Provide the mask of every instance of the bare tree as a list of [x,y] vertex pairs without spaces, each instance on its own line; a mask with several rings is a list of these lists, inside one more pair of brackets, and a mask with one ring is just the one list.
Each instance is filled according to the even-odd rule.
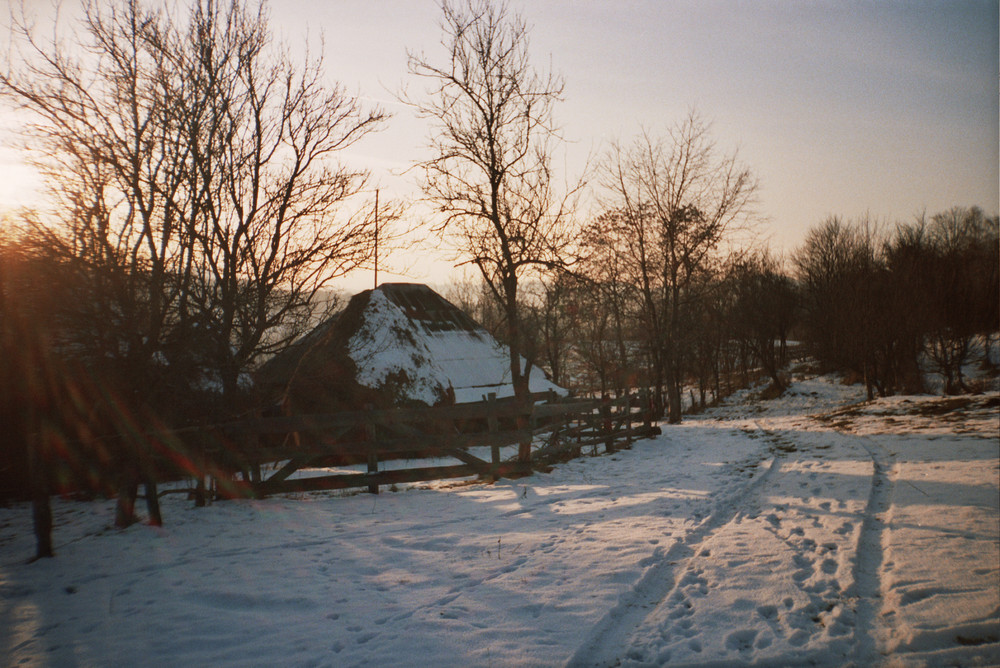
[[608,222],[621,227],[622,253],[628,265],[629,276],[641,293],[643,326],[649,335],[648,347],[660,406],[660,387],[666,386],[670,422],[681,421],[681,387],[685,358],[685,307],[698,299],[699,275],[706,271],[721,244],[747,222],[757,185],[750,171],[739,162],[735,153],[718,157],[707,125],[694,111],[662,139],[643,133],[630,147],[613,146],[602,168]]
[[[190,246],[177,243],[184,164],[183,152],[166,148],[179,146],[175,127],[161,121],[166,108],[177,105],[171,94],[177,79],[167,62],[164,49],[149,49],[164,36],[163,14],[126,2],[104,10],[93,2],[86,5],[78,44],[44,43],[23,17],[15,17],[14,30],[20,52],[0,74],[0,91],[7,100],[31,113],[33,120],[26,130],[32,149],[27,153],[51,183],[53,216],[44,225],[51,246],[59,248],[76,267],[80,279],[75,348],[102,365],[105,376],[116,378],[119,394],[141,404],[154,403],[164,388],[164,376],[158,372],[157,352],[172,333],[171,312],[183,281],[176,280],[190,255]],[[141,449],[119,452],[122,473],[120,501],[131,509]],[[121,516],[131,522],[131,510]]]
[[779,395],[786,389],[785,382],[779,373],[785,362],[784,351],[797,306],[797,297],[792,280],[782,272],[778,260],[764,250],[741,258],[729,268],[728,287],[732,295],[729,316],[733,335],[745,343],[754,357],[771,379],[774,391]]
[[[868,352],[871,348],[871,341],[868,337],[871,332],[870,318],[873,305],[870,288],[874,270],[876,245],[871,243],[863,222],[859,226],[833,216],[809,231],[803,244],[794,255],[798,278],[803,290],[803,312],[806,337],[812,353],[825,364],[835,369],[849,370],[866,379],[871,379]],[[868,382],[869,395],[873,396],[874,386]]]
[[312,318],[318,292],[332,280],[369,260],[375,243],[375,213],[359,205],[345,214],[345,201],[363,191],[368,176],[329,159],[373,130],[383,118],[381,111],[367,111],[340,87],[325,86],[322,58],[308,59],[301,67],[270,47],[270,32],[261,6],[254,9],[208,3],[196,7],[183,52],[188,84],[200,106],[198,114],[188,113],[184,118],[191,154],[192,181],[198,184],[197,216],[189,221],[200,282],[195,300],[202,325],[212,336],[211,368],[217,373],[226,397],[238,394],[240,375],[250,371],[258,360],[286,346]]
[[503,312],[515,395],[526,398],[531,360],[520,361],[526,349],[519,308],[519,291],[525,279],[540,270],[560,267],[573,240],[567,195],[556,194],[550,162],[555,138],[551,111],[563,91],[562,81],[553,74],[537,73],[528,60],[528,27],[503,3],[469,0],[459,5],[443,2],[443,45],[448,55],[440,66],[421,54],[409,54],[409,72],[430,83],[429,97],[410,102],[420,114],[436,124],[431,141],[432,156],[421,164],[424,194],[444,218],[440,229],[449,233],[465,262],[476,266]]
[[581,280],[576,287],[573,308],[573,327],[576,332],[576,352],[585,368],[596,377],[597,383],[588,389],[598,389],[602,396],[612,388],[621,393],[640,383],[645,385],[646,378],[640,378],[636,356],[635,344],[642,339],[637,332],[639,293],[638,286],[630,283],[629,264],[620,250],[626,246],[625,228],[619,224],[614,212],[598,217],[586,226],[581,239],[582,261],[577,273]]
[[566,387],[569,381],[566,368],[570,342],[570,321],[566,314],[575,288],[569,275],[557,273],[542,280],[533,281],[521,288],[522,302],[520,309],[523,325],[537,335],[525,341],[527,356],[537,360],[540,366],[546,369],[550,380],[555,384]]
[[887,288],[892,297],[884,306],[890,310],[895,341],[891,356],[889,360],[895,388],[909,394],[923,393],[926,389],[921,364],[924,348],[925,335],[935,309],[932,297],[936,290],[936,282],[932,263],[928,263],[930,247],[926,218],[922,217],[910,224],[898,224],[885,244],[885,255]]
[[[79,272],[83,292],[73,353],[110,372],[117,396],[137,415],[162,417],[168,425],[186,417],[176,398],[219,386],[230,408],[241,378],[264,355],[288,343],[312,316],[318,292],[332,279],[368,260],[376,232],[367,206],[352,209],[351,200],[365,188],[366,173],[341,167],[335,155],[378,126],[384,114],[363,109],[355,98],[325,83],[322,60],[310,58],[298,66],[272,43],[263,4],[197,2],[181,17],[134,0],[92,1],[86,4],[82,25],[70,43],[41,40],[26,18],[14,16],[15,51],[0,70],[0,97],[31,114],[28,155],[45,171],[53,194],[51,215],[37,223]],[[145,478],[155,500],[153,443],[139,441],[121,452],[123,504],[133,499],[137,474]],[[137,423],[131,430],[141,434],[149,425]],[[132,521],[131,510],[125,507],[121,521]]]
[[976,337],[982,334],[987,339],[997,327],[1000,296],[998,289],[1000,266],[1000,224],[997,217],[986,217],[980,208],[953,207],[947,211],[935,214],[926,225],[927,240],[924,265],[934,279],[924,297],[930,304],[925,350],[933,366],[945,379],[945,392],[950,394],[968,391],[962,367],[970,361]]
[[967,391],[961,367],[970,361],[976,338],[995,331],[998,311],[998,268],[1000,261],[997,217],[987,218],[980,209],[956,207],[928,218],[922,216],[909,225],[898,225],[891,236],[883,235],[867,217],[852,223],[833,217],[812,229],[794,257],[803,298],[805,334],[815,356],[830,368],[856,373],[865,380],[869,398],[898,391],[922,391],[920,360],[924,353],[932,369],[943,375],[946,394]]

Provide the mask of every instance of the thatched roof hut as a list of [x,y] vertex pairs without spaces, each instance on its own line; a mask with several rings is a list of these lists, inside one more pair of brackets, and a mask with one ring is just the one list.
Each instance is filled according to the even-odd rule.
[[[476,401],[493,392],[499,397],[513,396],[507,348],[458,308],[423,284],[390,283],[355,295],[340,314],[324,322],[283,353],[270,360],[259,372],[258,385],[293,412],[326,412],[359,408],[370,404],[382,407],[416,404],[435,405]],[[532,392],[553,390],[562,395],[566,392],[547,380],[537,367],[530,375]]]

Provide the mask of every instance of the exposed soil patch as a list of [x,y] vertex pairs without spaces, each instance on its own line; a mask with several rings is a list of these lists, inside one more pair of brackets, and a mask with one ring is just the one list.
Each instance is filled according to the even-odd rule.
[[934,416],[941,416],[959,410],[966,409],[976,402],[976,398],[964,396],[923,402],[914,405],[908,408],[907,414],[913,415]]

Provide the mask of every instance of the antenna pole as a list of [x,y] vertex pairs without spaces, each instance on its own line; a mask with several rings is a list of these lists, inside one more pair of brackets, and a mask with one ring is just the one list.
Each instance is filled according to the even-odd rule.
[[377,289],[378,285],[378,252],[379,230],[379,190],[376,188],[375,207],[374,219],[375,221],[375,234],[374,257],[374,288]]

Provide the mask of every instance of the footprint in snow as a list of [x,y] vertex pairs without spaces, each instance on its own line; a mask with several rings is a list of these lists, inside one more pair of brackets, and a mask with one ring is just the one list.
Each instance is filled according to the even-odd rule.
[[752,629],[743,629],[729,634],[726,638],[726,647],[732,651],[743,652],[748,652],[753,648],[754,640],[756,639],[757,631]]
[[794,647],[800,647],[808,642],[810,634],[801,629],[797,629],[788,639],[788,644]]
[[802,568],[807,568],[812,567],[813,561],[807,557],[801,554],[797,554],[793,556],[793,562],[797,567]]
[[778,615],[777,607],[773,605],[765,605],[757,607],[757,613],[762,617],[767,620],[775,620]]

